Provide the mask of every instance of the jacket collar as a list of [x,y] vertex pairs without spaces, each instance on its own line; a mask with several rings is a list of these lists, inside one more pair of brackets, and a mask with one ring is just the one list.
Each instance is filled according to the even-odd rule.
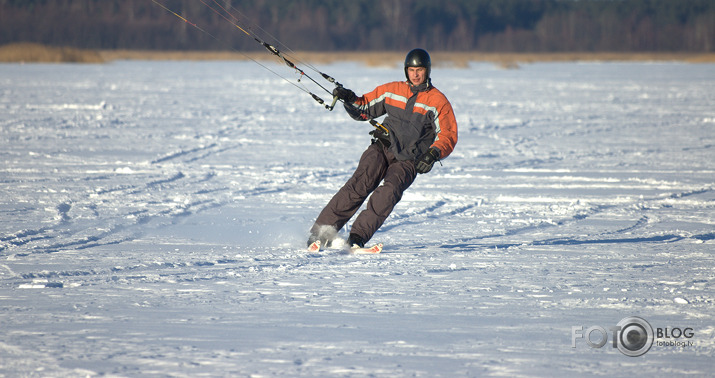
[[413,93],[415,93],[424,92],[428,90],[432,87],[431,80],[429,77],[425,82],[417,86],[412,85],[412,84],[408,79],[407,83]]

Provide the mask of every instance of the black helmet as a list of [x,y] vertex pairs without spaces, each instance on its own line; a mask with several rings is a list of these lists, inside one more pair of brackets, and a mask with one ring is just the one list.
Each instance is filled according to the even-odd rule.
[[431,71],[431,60],[428,52],[423,49],[417,48],[410,51],[406,56],[404,64],[405,77],[409,80],[409,76],[407,75],[407,71],[408,67],[422,67],[426,68],[426,78],[429,79]]

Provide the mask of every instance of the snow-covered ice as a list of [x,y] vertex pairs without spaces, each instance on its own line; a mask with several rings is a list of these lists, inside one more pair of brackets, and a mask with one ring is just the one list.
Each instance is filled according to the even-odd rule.
[[[351,256],[332,251],[310,254],[303,249],[308,229],[322,207],[350,175],[369,140],[370,125],[351,121],[341,108],[329,113],[306,94],[252,62],[134,62],[95,65],[1,64],[0,73],[0,376],[254,376],[632,376],[711,375],[715,358],[715,65],[670,63],[536,63],[512,71],[476,63],[465,69],[434,68],[433,81],[451,100],[459,123],[460,139],[455,152],[429,174],[420,176],[374,239],[386,245],[378,256]],[[655,329],[693,329],[692,337],[658,338],[646,355],[628,358],[608,341],[602,348],[591,348],[585,339],[572,337],[572,327],[612,327],[628,316],[644,317]],[[365,92],[384,82],[402,79],[401,68],[368,68],[349,62],[319,67],[356,92]],[[294,74],[278,64],[269,66],[294,80]],[[669,347],[662,341],[693,342]],[[588,340],[598,344],[598,331]]]

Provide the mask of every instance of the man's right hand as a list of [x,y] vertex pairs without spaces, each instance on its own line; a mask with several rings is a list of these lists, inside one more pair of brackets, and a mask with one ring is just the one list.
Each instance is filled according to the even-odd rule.
[[333,91],[333,95],[346,103],[354,103],[357,98],[356,94],[351,90],[341,86],[337,86]]

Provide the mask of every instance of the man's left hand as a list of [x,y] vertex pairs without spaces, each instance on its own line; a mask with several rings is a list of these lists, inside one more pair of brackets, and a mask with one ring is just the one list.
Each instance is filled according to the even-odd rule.
[[439,160],[440,154],[440,150],[432,146],[427,152],[417,159],[416,166],[416,171],[421,174],[427,173],[431,170],[434,163]]

